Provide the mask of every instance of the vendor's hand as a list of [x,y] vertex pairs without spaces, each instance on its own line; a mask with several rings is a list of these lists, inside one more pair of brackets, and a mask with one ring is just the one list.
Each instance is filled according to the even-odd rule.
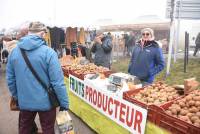
[[64,107],[60,107],[59,111],[68,111],[69,109]]

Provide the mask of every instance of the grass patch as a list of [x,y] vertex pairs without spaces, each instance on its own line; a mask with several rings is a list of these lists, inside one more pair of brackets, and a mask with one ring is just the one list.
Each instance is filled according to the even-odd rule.
[[[189,62],[187,66],[187,71],[188,72],[184,73],[184,63],[183,59],[179,59],[181,60],[177,60],[176,64],[175,62],[174,64],[172,60],[172,62],[170,70],[170,75],[166,77],[166,66],[165,68],[162,72],[157,75],[155,81],[163,80],[168,84],[172,85],[173,84],[183,84],[184,79],[190,78],[192,77],[196,77],[197,81],[199,81],[200,83],[200,59],[189,59]],[[120,59],[116,62],[112,64],[112,68],[111,69],[116,72],[122,72],[127,73],[129,63],[130,59],[131,58],[124,58]]]

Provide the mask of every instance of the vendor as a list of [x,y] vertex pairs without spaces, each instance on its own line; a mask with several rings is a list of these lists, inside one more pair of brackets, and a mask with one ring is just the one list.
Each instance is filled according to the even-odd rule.
[[152,83],[156,74],[157,74],[163,70],[165,66],[164,58],[163,57],[162,50],[154,39],[154,32],[153,30],[149,28],[144,28],[146,29],[142,29],[141,32],[142,38],[137,42],[133,51],[131,60],[128,68],[128,72],[132,75],[137,76],[141,81],[143,85],[147,85]]

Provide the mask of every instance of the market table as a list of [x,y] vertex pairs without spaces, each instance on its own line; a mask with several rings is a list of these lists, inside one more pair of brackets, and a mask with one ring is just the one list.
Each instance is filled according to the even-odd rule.
[[[90,105],[78,97],[72,92],[69,89],[69,78],[65,77],[65,83],[67,88],[70,104],[70,110],[83,120],[87,125],[95,131],[100,134],[131,134],[131,132],[126,129],[115,122],[98,111]],[[170,133],[166,131],[151,123],[147,121],[145,130],[145,134],[168,134]]]

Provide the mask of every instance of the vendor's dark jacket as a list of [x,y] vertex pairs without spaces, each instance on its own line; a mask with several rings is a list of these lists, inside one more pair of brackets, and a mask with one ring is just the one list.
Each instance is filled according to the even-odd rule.
[[112,40],[110,36],[107,36],[103,38],[102,43],[103,44],[95,43],[94,44],[91,49],[91,52],[95,53],[95,56],[94,61],[95,65],[100,66],[101,66],[105,67],[110,68],[111,53],[112,49]]
[[153,41],[149,41],[145,43],[143,47],[142,46],[139,40],[136,45],[133,51],[132,57],[129,65],[128,72],[132,75],[137,76],[140,80],[145,82],[152,83],[154,79],[154,76],[164,69],[165,64],[161,48],[159,48],[159,46],[157,42]]

